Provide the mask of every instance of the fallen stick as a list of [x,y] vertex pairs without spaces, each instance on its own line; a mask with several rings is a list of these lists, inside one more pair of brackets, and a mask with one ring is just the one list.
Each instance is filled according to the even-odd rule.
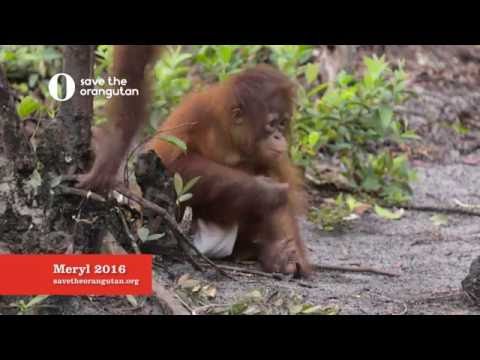
[[86,199],[91,199],[100,202],[104,202],[107,200],[102,196],[100,195],[90,191],[74,188],[62,185],[59,185],[55,188],[59,189],[62,194],[69,195],[75,195],[80,196]]
[[[217,265],[222,269],[230,271],[259,276],[269,278],[276,280],[290,280],[293,278],[290,276],[278,273],[271,273],[263,272],[258,270],[239,267],[227,265]],[[308,283],[296,280],[296,283],[301,286],[310,288],[314,288],[314,286]]]
[[333,271],[346,272],[363,273],[367,273],[386,276],[391,277],[397,277],[401,275],[399,274],[389,272],[368,267],[352,267],[332,265],[323,265],[317,264],[313,266],[315,270],[322,271]]
[[[399,206],[399,208],[403,208],[406,210],[422,212],[434,212],[438,213],[451,214],[471,216],[480,217],[480,211],[475,211],[466,209],[450,207],[425,206],[409,205]],[[387,208],[393,208],[388,206],[387,206]]]

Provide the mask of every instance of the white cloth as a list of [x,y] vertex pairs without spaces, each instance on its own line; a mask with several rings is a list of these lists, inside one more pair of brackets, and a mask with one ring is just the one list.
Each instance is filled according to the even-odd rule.
[[210,258],[223,258],[231,255],[238,235],[238,223],[228,228],[222,227],[214,223],[208,222],[198,219],[197,222],[197,228],[194,237],[194,244],[201,253]]

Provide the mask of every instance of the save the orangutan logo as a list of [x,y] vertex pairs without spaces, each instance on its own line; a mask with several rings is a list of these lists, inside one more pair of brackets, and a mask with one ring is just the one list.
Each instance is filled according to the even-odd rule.
[[[127,79],[124,79],[113,76],[109,76],[106,79],[102,78],[92,79],[94,78],[88,78],[80,79],[79,84],[79,92],[81,96],[104,96],[108,99],[110,99],[114,96],[139,96],[139,89],[133,88],[127,88],[128,83]],[[71,99],[77,89],[77,85],[73,77],[66,73],[58,73],[50,79],[48,88],[51,96],[56,100],[62,102]]]

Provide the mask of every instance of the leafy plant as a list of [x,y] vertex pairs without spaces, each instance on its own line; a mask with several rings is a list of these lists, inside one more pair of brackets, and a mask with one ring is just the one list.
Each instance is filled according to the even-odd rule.
[[357,201],[351,196],[346,197],[342,192],[334,199],[328,199],[320,208],[312,208],[308,215],[310,221],[320,224],[325,231],[333,231],[336,227],[340,227],[346,224],[346,221],[353,212],[357,206]]
[[[399,70],[392,70],[385,59],[375,57],[364,59],[366,69],[362,78],[358,79],[345,72],[340,73],[335,84],[321,97],[316,96],[324,87],[316,87],[309,92],[301,92],[294,130],[295,143],[292,149],[292,155],[295,161],[304,167],[308,167],[312,159],[321,151],[339,159],[345,176],[350,180],[354,189],[358,191],[374,194],[389,203],[402,203],[409,199],[411,192],[409,183],[415,179],[415,173],[409,168],[407,158],[402,154],[395,153],[389,145],[398,145],[409,139],[418,138],[395,113],[395,106],[404,103],[410,94],[405,88],[406,75],[400,65]],[[307,77],[313,78],[313,74]]]
[[50,296],[46,295],[39,295],[34,297],[27,302],[23,301],[25,300],[20,300],[17,302],[10,304],[11,307],[15,307],[18,308],[18,315],[22,315],[26,314],[31,311],[37,306],[47,299]]
[[96,49],[95,54],[96,58],[95,71],[95,77],[100,77],[106,74],[109,68],[112,63],[113,57],[113,46],[109,45],[99,45]]
[[59,46],[31,45],[27,46],[13,45],[5,45],[0,47],[0,62],[2,62],[8,79],[19,92],[25,94],[38,88],[45,97],[48,93],[48,81],[50,77],[61,70],[62,62],[62,54]]
[[152,115],[150,123],[152,130],[156,129],[159,120],[165,119],[173,107],[178,103],[185,93],[191,89],[192,83],[188,76],[190,69],[189,64],[192,54],[187,52],[182,52],[182,46],[170,47],[166,49],[157,63],[154,68],[154,90]]
[[176,205],[179,206],[180,204],[189,200],[193,197],[193,194],[189,192],[198,181],[201,177],[196,177],[191,179],[185,184],[180,174],[176,173],[174,175],[174,186],[176,194],[177,199],[176,200]]

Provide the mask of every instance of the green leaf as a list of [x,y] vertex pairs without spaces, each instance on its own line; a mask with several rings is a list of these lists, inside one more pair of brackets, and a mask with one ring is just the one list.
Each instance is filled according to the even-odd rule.
[[187,151],[187,147],[186,143],[182,140],[174,136],[170,135],[167,135],[161,134],[157,137],[165,141],[178,147],[183,151],[185,152]]
[[326,89],[328,86],[327,82],[316,86],[307,93],[307,97],[311,97]]
[[243,312],[247,310],[249,305],[245,303],[239,303],[232,305],[232,307],[230,309],[230,313],[233,315],[239,315],[243,314]]
[[366,191],[375,191],[373,192],[380,190],[381,186],[381,184],[378,179],[375,175],[368,175],[363,181],[361,185],[362,188]]
[[305,68],[305,74],[307,82],[309,85],[316,81],[318,76],[319,70],[319,68],[317,64],[315,63],[309,63]]
[[32,97],[30,96],[26,96],[21,100],[20,104],[18,104],[17,108],[17,112],[19,116],[23,119],[29,116],[33,113],[37,111],[41,108],[41,104]]
[[131,305],[136,308],[137,306],[138,308],[138,303],[135,297],[131,295],[126,295],[126,298]]
[[355,81],[354,77],[343,70],[337,75],[337,83],[341,86],[343,87],[348,86],[353,82]]
[[6,51],[4,52],[3,53],[3,61],[7,62],[11,61],[15,61],[17,58],[15,52],[11,51]]
[[383,72],[387,69],[388,65],[385,61],[383,57],[379,58],[375,56],[371,57],[367,57],[364,59],[364,63],[367,69],[368,74],[371,76],[372,80],[377,80]]
[[356,209],[360,204],[353,196],[349,195],[348,194],[346,201],[346,203],[349,209],[349,211],[352,211]]
[[142,227],[137,230],[137,234],[139,237],[143,242],[148,241],[150,232],[148,228],[144,227]]
[[395,212],[393,212],[387,209],[381,207],[377,205],[375,205],[374,209],[377,215],[385,219],[390,220],[397,220],[401,218],[404,214],[404,210],[400,209]]
[[316,306],[309,305],[304,307],[304,308],[301,312],[301,314],[308,315],[336,315],[339,313],[339,309],[336,307],[332,307],[322,308],[324,307],[318,305]]
[[390,128],[391,123],[393,116],[393,109],[389,107],[384,107],[386,106],[379,108],[379,113],[382,127],[384,130]]
[[147,240],[149,241],[158,240],[162,238],[167,234],[163,233],[160,233],[162,234],[155,234],[149,235]]
[[470,129],[469,129],[463,125],[460,121],[458,121],[451,126],[454,131],[459,135],[461,136],[466,135],[470,132]]
[[188,181],[186,185],[184,186],[183,191],[185,193],[189,191],[189,190],[193,188],[193,187],[198,181],[201,177],[199,176]]
[[409,130],[401,134],[401,138],[407,140],[411,139],[412,140],[421,140],[421,137],[414,132],[415,131]]
[[179,202],[177,203],[181,203],[189,200],[194,196],[190,193],[186,193],[188,194],[184,194],[179,197],[177,201]]
[[227,64],[228,63],[229,63],[232,57],[233,53],[237,47],[236,46],[226,45],[222,45],[224,46],[219,46],[217,51],[222,62]]
[[320,139],[320,133],[315,131],[311,132],[310,132],[308,136],[308,144],[312,147],[313,147],[317,144]]
[[45,300],[50,296],[48,295],[38,295],[31,299],[25,306],[25,308],[30,308],[34,306],[35,305],[39,304]]
[[179,173],[175,173],[174,176],[174,186],[177,197],[179,197],[183,194],[184,190],[183,185],[183,180]]

